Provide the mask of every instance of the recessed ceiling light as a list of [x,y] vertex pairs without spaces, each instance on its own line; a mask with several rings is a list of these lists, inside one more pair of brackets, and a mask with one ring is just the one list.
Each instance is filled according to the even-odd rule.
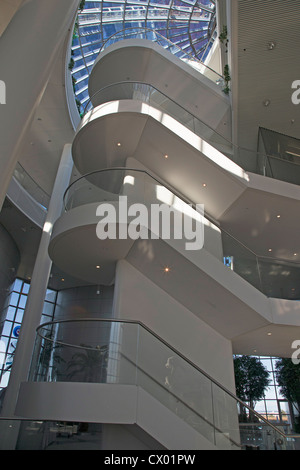
[[205,183],[203,183],[202,186],[205,187],[208,185]]
[[166,153],[164,156],[165,159],[168,159],[168,155]]
[[270,332],[268,332],[267,335],[270,336],[273,334]]
[[164,272],[168,273],[169,271],[170,273],[170,269],[167,265],[164,269]]
[[121,145],[120,141],[119,143],[118,141],[117,146],[120,147]]
[[96,269],[100,269],[100,265],[96,265]]
[[278,213],[277,218],[280,218],[282,216],[279,214]]
[[64,282],[66,280],[63,278],[60,280]]
[[297,253],[294,253],[294,256],[297,256]]
[[270,248],[267,250],[270,252],[272,252],[272,249]]

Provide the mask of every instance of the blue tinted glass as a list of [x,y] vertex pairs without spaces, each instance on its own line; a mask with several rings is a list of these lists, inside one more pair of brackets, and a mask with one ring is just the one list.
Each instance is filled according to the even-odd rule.
[[[147,28],[156,31],[183,50],[183,52],[177,52],[178,57],[183,57],[185,52],[202,61],[206,59],[216,36],[216,10],[215,1],[205,0],[127,0],[108,2],[104,0],[87,1],[84,10],[78,15],[78,30],[73,37],[72,49],[74,53],[75,66],[72,73],[78,81],[74,88],[79,105],[85,103],[88,96],[87,88],[89,75],[95,61],[104,43],[118,32],[134,28]],[[157,40],[157,36],[153,35],[152,40]]]
[[19,305],[18,305],[19,307],[24,309],[26,305],[27,299],[27,295],[22,295],[20,296]]
[[15,306],[18,304],[19,298],[19,294],[14,292],[13,292],[10,297],[9,302],[10,305]]
[[16,310],[14,307],[10,306],[7,309],[6,318],[7,320],[11,320],[11,322],[14,318]]
[[18,309],[17,312],[15,320],[16,321],[20,323],[21,323],[23,318],[24,312],[24,310],[22,309]]

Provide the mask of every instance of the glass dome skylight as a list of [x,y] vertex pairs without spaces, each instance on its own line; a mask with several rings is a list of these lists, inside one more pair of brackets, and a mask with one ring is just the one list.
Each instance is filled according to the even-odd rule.
[[73,84],[78,109],[82,112],[89,99],[88,92],[88,78],[94,63],[104,43],[114,34],[128,28],[143,28],[155,31],[175,44],[186,53],[203,62],[204,62],[210,51],[217,35],[216,30],[216,10],[215,1],[207,0],[123,0],[108,2],[104,0],[85,0],[83,8],[79,13],[73,36],[72,51],[72,56],[69,67],[72,71]]

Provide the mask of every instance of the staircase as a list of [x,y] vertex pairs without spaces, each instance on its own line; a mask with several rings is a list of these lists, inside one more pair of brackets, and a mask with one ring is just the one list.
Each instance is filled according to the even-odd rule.
[[[131,321],[79,319],[75,320],[48,323],[38,327],[36,345],[31,374],[28,382],[22,384],[17,407],[17,415],[28,419],[34,415],[38,420],[89,422],[107,424],[136,425],[167,449],[175,450],[210,449],[243,450],[255,445],[262,450],[279,449],[287,449],[290,443],[282,432],[249,407],[180,353],[139,322]],[[256,419],[239,427],[239,412]]]

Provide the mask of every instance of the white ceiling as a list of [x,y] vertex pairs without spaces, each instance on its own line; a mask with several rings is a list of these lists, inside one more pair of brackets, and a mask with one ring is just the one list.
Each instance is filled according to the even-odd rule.
[[[67,31],[65,40],[59,52],[43,97],[32,123],[30,131],[24,139],[22,152],[19,158],[20,163],[26,171],[43,190],[49,195],[51,194],[57,170],[63,149],[66,142],[72,142],[74,134],[69,115],[66,97],[65,84],[65,68],[67,48],[69,43],[69,31]],[[14,238],[21,253],[21,262],[17,275],[27,280],[31,277],[42,231],[6,199],[1,214],[0,221]],[[0,0],[0,36],[4,32],[11,19],[24,0]],[[73,285],[78,285],[78,280],[71,278],[54,266],[52,270],[51,287],[59,289]]]
[[[300,137],[300,107],[293,104],[291,100],[292,91],[291,86],[293,81],[300,78],[300,66],[299,55],[300,35],[299,20],[300,0],[238,0],[231,3],[231,7],[234,11],[232,29],[232,70],[233,106],[235,114],[235,133],[238,137],[237,143],[243,147],[257,150],[258,128],[262,127],[298,138]],[[256,162],[248,162],[250,172],[254,170]],[[274,49],[270,50],[268,46],[272,41],[276,44]],[[269,99],[270,103],[266,108],[262,102]]]
[[46,89],[33,121],[30,131],[24,139],[22,152],[19,158],[20,163],[35,181],[46,193],[51,194],[57,170],[65,143],[71,143],[74,136],[74,130],[71,123],[66,97],[65,78],[66,47],[68,43],[67,37],[65,43],[61,49],[51,75]]
[[0,8],[1,12],[0,21],[0,36],[2,35],[6,28],[9,23],[21,4],[24,0],[0,0]]

